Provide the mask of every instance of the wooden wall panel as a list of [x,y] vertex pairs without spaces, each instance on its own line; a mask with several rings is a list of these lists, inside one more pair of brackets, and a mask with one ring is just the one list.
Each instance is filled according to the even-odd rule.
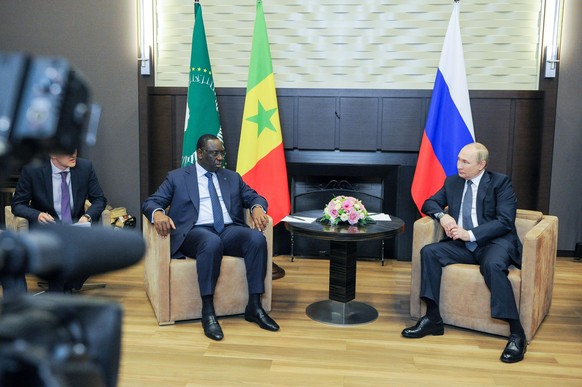
[[148,124],[149,132],[148,138],[149,142],[147,145],[149,178],[147,183],[148,195],[154,192],[163,180],[167,172],[175,168],[175,164],[173,155],[175,147],[174,134],[175,126],[173,120],[173,113],[174,97],[170,95],[162,96],[150,96],[149,101],[149,126]]
[[[225,148],[227,152],[226,158],[227,168],[235,170],[236,168],[236,164],[240,139],[240,129],[242,124],[242,120],[244,105],[244,95],[227,95],[223,96],[217,96],[219,107],[220,118],[225,144]],[[227,135],[227,133],[236,133],[236,135]]]
[[516,112],[513,154],[513,162],[510,169],[512,173],[512,178],[514,186],[518,198],[519,208],[537,208],[538,196],[541,188],[540,173],[545,159],[541,152],[543,143],[542,142],[543,101],[539,100],[536,101],[516,100]]
[[510,151],[513,137],[513,132],[514,122],[512,108],[512,99],[502,98],[500,99],[475,99],[471,101],[471,105],[474,123],[474,128],[476,140],[486,145],[490,153],[489,170],[506,173],[510,173],[511,159],[512,152]]
[[420,144],[424,127],[426,113],[424,107],[427,102],[427,98],[382,98],[382,105],[381,150],[386,151],[392,150],[417,152]]
[[296,140],[293,135],[297,132],[292,129],[296,126],[296,111],[295,104],[296,100],[294,97],[286,96],[278,97],[278,102],[280,122],[282,132],[284,147],[287,148],[292,148],[295,143],[296,145]]
[[339,131],[339,150],[365,150],[375,150],[379,148],[379,143],[378,138],[380,133],[379,128],[379,102],[378,98],[355,97],[339,98],[340,108],[338,113]]
[[335,148],[336,128],[336,114],[337,110],[336,103],[336,99],[332,97],[306,97],[298,99],[297,126],[292,129],[297,131],[297,142],[294,147],[307,150],[332,150]]

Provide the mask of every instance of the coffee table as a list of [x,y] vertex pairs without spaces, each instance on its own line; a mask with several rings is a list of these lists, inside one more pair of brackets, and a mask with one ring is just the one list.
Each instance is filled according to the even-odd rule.
[[372,306],[362,302],[354,301],[356,290],[356,274],[357,242],[371,240],[392,238],[404,231],[404,223],[400,218],[390,215],[391,221],[380,221],[362,226],[338,225],[333,226],[316,221],[309,223],[299,221],[295,222],[292,218],[318,218],[322,216],[322,210],[313,210],[295,213],[288,217],[285,223],[286,229],[293,233],[316,239],[330,240],[330,248],[329,299],[313,303],[306,308],[306,314],[315,321],[337,325],[352,325],[368,323],[374,321],[378,316],[377,310]]

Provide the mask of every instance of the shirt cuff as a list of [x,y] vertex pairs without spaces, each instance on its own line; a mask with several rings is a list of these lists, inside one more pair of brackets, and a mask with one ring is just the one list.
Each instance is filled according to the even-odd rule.
[[475,242],[476,240],[476,239],[472,231],[470,230],[468,231],[470,238],[470,242]]
[[151,220],[150,220],[153,225],[154,221],[154,216],[157,211],[162,211],[165,216],[165,210],[161,208],[158,208],[153,211],[151,216]]
[[263,205],[257,204],[256,204],[252,206],[250,210],[251,210],[251,214],[252,213],[255,207],[260,207],[263,211],[265,214],[266,212],[262,206]]

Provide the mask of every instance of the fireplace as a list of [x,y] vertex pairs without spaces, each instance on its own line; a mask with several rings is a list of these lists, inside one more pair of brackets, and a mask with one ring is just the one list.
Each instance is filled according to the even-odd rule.
[[[405,221],[405,231],[396,238],[380,241],[366,241],[358,244],[358,258],[379,260],[387,259],[410,260],[412,247],[412,224],[419,216],[410,194],[410,190],[416,157],[407,155],[398,159],[380,152],[286,152],[288,174],[291,197],[292,212],[315,209],[322,209],[333,196],[343,194],[356,197],[361,200],[370,212],[382,212],[397,216]],[[275,234],[275,253],[291,255],[298,257],[329,257],[329,242],[294,235],[291,244],[291,234],[282,227],[277,227]]]

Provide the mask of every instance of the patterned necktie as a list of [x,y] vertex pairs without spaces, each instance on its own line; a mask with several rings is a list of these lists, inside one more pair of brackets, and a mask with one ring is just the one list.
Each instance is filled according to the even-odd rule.
[[208,179],[208,189],[211,201],[212,208],[214,220],[214,229],[219,233],[223,231],[224,227],[224,220],[222,210],[217,192],[212,179],[212,172],[208,172],[204,174]]
[[[464,195],[462,209],[462,214],[463,228],[466,230],[470,230],[474,227],[471,215],[473,197],[472,186],[472,181],[468,179],[466,183],[467,187]],[[473,252],[477,246],[477,242],[466,242],[465,244],[468,249]]]
[[67,184],[66,179],[68,172],[65,171],[60,173],[62,179],[61,182],[61,221],[64,223],[72,223],[70,200],[69,188]]

